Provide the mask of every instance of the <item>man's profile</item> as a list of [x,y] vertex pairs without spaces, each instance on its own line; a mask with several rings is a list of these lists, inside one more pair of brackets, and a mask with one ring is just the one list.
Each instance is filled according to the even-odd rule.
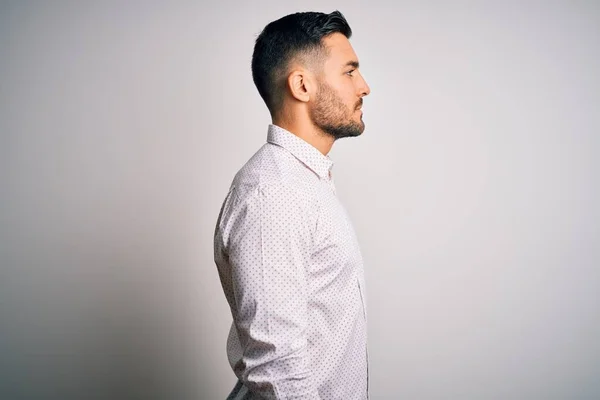
[[366,312],[363,261],[353,228],[336,194],[331,170],[333,163],[327,155],[337,139],[362,135],[365,126],[362,120],[362,98],[371,92],[359,70],[359,61],[349,41],[352,31],[342,14],[336,11],[329,14],[310,12],[291,14],[268,24],[257,38],[252,59],[252,71],[254,82],[272,117],[265,143],[237,173],[222,206],[215,231],[215,260],[224,292],[234,318],[227,343],[227,355],[238,380],[228,399],[368,399]]

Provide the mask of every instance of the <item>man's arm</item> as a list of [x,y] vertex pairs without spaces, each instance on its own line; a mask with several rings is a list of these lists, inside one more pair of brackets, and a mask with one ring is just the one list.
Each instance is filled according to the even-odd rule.
[[311,228],[308,208],[293,187],[279,184],[274,184],[260,187],[244,199],[239,211],[231,220],[231,234],[229,238],[228,254],[231,270],[235,302],[234,309],[234,320],[243,351],[241,379],[250,390],[266,398],[287,399],[319,399],[317,391],[312,379],[307,348],[308,293],[307,270],[310,255],[311,237]]

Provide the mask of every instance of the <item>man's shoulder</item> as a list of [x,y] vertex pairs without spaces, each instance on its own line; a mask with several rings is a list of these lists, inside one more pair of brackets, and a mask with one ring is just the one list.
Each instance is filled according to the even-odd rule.
[[232,183],[232,188],[236,188],[238,196],[244,197],[258,190],[275,191],[287,191],[303,196],[309,195],[314,195],[314,182],[319,179],[288,151],[276,145],[270,143],[266,143],[248,160],[236,174]]

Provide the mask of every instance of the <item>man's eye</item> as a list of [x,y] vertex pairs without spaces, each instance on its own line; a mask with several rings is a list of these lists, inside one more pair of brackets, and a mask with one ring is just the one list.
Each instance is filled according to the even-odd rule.
[[345,73],[348,74],[346,75],[352,76],[352,73],[356,70],[353,69]]

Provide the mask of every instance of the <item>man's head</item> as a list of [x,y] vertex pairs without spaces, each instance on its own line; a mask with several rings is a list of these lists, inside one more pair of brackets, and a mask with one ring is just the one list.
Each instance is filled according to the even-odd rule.
[[364,129],[361,107],[363,98],[371,91],[358,70],[358,59],[349,41],[352,31],[346,20],[338,10],[329,14],[310,12],[291,14],[268,24],[257,38],[252,59],[252,71],[254,81],[274,120],[280,118],[294,119],[303,118],[309,119],[314,126],[325,134],[337,139],[344,137],[360,135]]

